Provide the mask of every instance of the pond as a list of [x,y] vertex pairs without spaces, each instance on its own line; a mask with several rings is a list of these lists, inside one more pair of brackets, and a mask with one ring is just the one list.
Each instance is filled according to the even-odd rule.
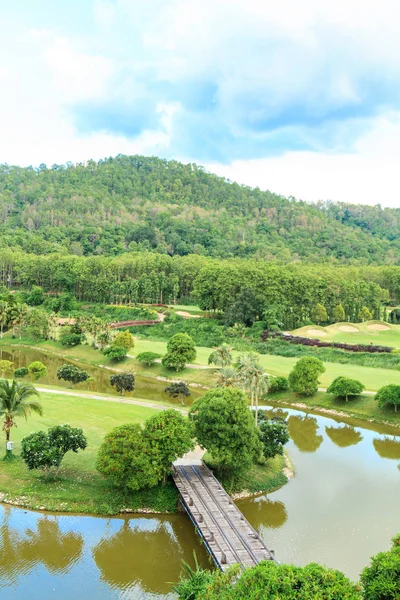
[[[400,531],[400,438],[393,427],[362,425],[356,422],[343,422],[294,410],[284,410],[284,416],[288,418],[291,437],[288,447],[297,474],[284,488],[268,495],[237,502],[240,508],[276,554],[280,561],[302,565],[314,561],[342,570],[355,581],[371,555],[389,547],[390,538]],[[86,598],[132,600],[169,600],[173,598],[170,583],[178,579],[182,559],[193,564],[193,550],[204,567],[208,564],[208,558],[195,533],[192,524],[184,514],[105,518],[73,515],[55,515],[32,512],[0,505],[0,598],[47,600],[51,598],[82,600]]]
[[[76,362],[32,348],[12,347],[1,347],[0,352],[0,360],[8,360],[14,363],[14,368],[26,367],[32,362],[38,360],[47,366],[47,375],[39,380],[36,385],[44,385],[61,387],[71,389],[70,383],[57,379],[57,369],[64,364],[76,364],[86,371],[94,379],[89,384],[85,382],[74,386],[74,391],[82,391],[87,390],[109,394],[114,396],[118,395],[114,387],[110,385],[109,380],[113,372],[109,369],[93,366],[80,362]],[[135,374],[135,389],[133,393],[124,393],[125,398],[133,397],[181,404],[178,400],[174,401],[164,390],[168,383],[153,378]],[[190,387],[191,396],[184,402],[188,405],[204,392]],[[175,373],[171,378],[175,378]]]

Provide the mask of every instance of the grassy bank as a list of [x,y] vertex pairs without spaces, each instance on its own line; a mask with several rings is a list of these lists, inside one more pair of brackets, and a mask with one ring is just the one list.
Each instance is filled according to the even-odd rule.
[[35,415],[27,420],[17,419],[17,427],[12,430],[12,438],[15,443],[15,455],[19,454],[21,439],[29,433],[61,423],[68,423],[76,427],[82,427],[88,440],[88,446],[86,450],[77,454],[69,452],[63,461],[59,479],[53,480],[46,480],[41,472],[29,471],[20,459],[10,462],[0,462],[0,490],[6,501],[14,502],[19,505],[56,511],[77,512],[97,514],[115,514],[124,509],[135,511],[145,508],[153,511],[172,512],[176,510],[178,494],[172,483],[141,492],[124,493],[111,486],[96,472],[95,465],[98,449],[106,433],[116,426],[129,422],[142,423],[156,412],[155,409],[127,404],[104,402],[93,399],[43,393],[41,397],[44,413],[42,417]]
[[276,405],[283,404],[288,406],[308,408],[313,411],[328,414],[326,411],[330,411],[333,416],[340,414],[363,421],[387,424],[400,428],[400,413],[397,413],[392,409],[387,408],[383,409],[378,407],[374,396],[365,394],[347,402],[340,400],[329,394],[323,392],[319,392],[311,397],[302,397],[292,392],[280,392],[272,395],[265,400],[265,404],[269,404]]
[[283,471],[286,465],[286,457],[278,455],[271,459],[268,459],[265,465],[254,464],[250,471],[242,475],[234,481],[219,470],[218,465],[208,453],[205,454],[204,460],[225,488],[230,493],[236,494],[243,491],[245,494],[270,493],[281,487],[287,483],[288,479]]

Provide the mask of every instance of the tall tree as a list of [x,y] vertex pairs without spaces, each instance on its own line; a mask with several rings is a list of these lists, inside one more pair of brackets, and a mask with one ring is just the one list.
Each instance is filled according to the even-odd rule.
[[[3,419],[3,427],[6,437],[6,444],[10,439],[10,432],[15,423],[16,418],[21,417],[27,418],[33,412],[42,415],[43,413],[42,405],[38,399],[39,394],[32,384],[14,381],[10,382],[4,379],[0,381],[0,414]],[[12,451],[6,449],[6,456],[12,456]]]

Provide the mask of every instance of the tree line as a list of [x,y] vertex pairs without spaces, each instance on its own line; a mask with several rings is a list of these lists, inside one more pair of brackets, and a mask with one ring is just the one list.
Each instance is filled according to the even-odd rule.
[[329,265],[277,265],[268,261],[252,259],[221,260],[194,255],[172,257],[148,252],[127,254],[114,258],[100,256],[82,257],[57,254],[35,255],[9,249],[0,249],[0,284],[9,289],[31,290],[33,286],[39,286],[48,294],[70,293],[79,300],[98,303],[132,304],[139,303],[197,303],[205,310],[224,316],[229,325],[240,321],[247,325],[259,319],[274,319],[282,322],[285,328],[292,329],[304,323],[322,320],[328,322],[365,320],[365,316],[377,319],[383,317],[385,305],[400,303],[400,267],[344,267]]

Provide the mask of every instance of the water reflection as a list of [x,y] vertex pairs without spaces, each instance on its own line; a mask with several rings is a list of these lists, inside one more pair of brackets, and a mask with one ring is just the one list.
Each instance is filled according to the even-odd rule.
[[342,448],[345,448],[354,445],[358,444],[363,438],[361,433],[352,427],[348,425],[342,425],[344,426],[330,427],[326,426],[325,429],[326,433],[329,437],[333,443]]
[[[175,519],[168,521],[145,517],[133,520],[125,519],[119,531],[109,536],[105,537],[94,547],[92,552],[94,561],[101,572],[101,579],[107,582],[112,588],[125,589],[137,583],[143,591],[160,594],[167,593],[170,589],[170,582],[178,581],[181,570],[181,563],[182,559],[188,560],[184,548],[196,547],[194,532],[186,521],[178,523]],[[202,548],[199,558],[205,560],[205,552]]]
[[[284,503],[280,501],[274,501],[269,498],[263,496],[254,499],[251,503],[246,502],[247,507],[246,516],[256,530],[258,530],[262,527],[266,527],[276,529],[282,527],[289,517]],[[238,507],[241,508],[241,503],[238,501]]]
[[41,563],[50,573],[64,574],[81,558],[83,547],[83,539],[81,535],[71,531],[65,533],[61,531],[58,520],[54,517],[42,517],[37,520],[35,528],[27,528],[22,532],[12,527],[9,522],[10,509],[8,507],[4,512],[4,518],[0,530],[0,577],[14,581],[18,574],[28,572]]
[[291,438],[297,447],[302,452],[315,452],[319,448],[323,441],[323,437],[316,434],[319,428],[317,420],[315,417],[293,415],[288,418],[288,431]]
[[[5,348],[0,349],[0,359],[13,362],[14,368],[27,367],[32,361],[39,360],[43,362],[47,368],[47,373],[45,377],[40,378],[38,384],[55,385],[58,387],[71,387],[68,383],[57,379],[57,371],[58,367],[65,363],[72,364],[70,360],[43,352],[37,349],[21,348]],[[167,402],[174,402],[165,391],[166,383],[153,378],[135,375],[135,391],[132,393],[125,393],[126,397],[134,396],[146,399],[157,400]],[[74,387],[78,390],[88,390],[96,392],[108,393],[115,396],[116,392],[109,382],[111,371],[105,369],[85,364],[77,360],[76,363],[87,371],[93,379],[90,383],[85,382]],[[191,395],[188,399],[187,405],[203,394],[201,390],[191,389]],[[79,354],[79,347],[75,350]],[[179,404],[179,399],[175,401]]]
[[377,438],[373,440],[373,445],[376,451],[381,458],[384,458],[398,460],[400,459],[400,440],[395,438],[384,437],[383,439]]

